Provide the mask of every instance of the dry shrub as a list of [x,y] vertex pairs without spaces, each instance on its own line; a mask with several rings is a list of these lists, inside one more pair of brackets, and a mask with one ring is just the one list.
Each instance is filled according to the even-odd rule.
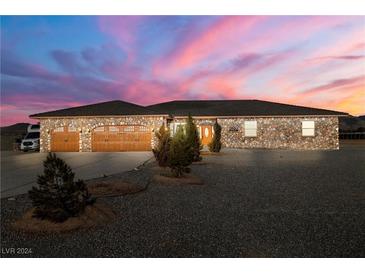
[[112,221],[116,218],[116,215],[112,209],[102,204],[96,203],[93,205],[91,205],[85,208],[84,212],[79,216],[69,218],[63,222],[53,222],[49,220],[45,219],[44,220],[37,218],[32,217],[34,213],[34,208],[27,211],[23,216],[23,217],[13,223],[12,227],[16,230],[24,232],[39,233],[57,233],[68,232],[80,229],[85,229],[98,226],[103,225]]
[[201,178],[191,174],[184,174],[184,175],[180,177],[168,176],[167,174],[161,175],[163,174],[157,174],[153,176],[153,181],[156,183],[163,185],[203,185]]
[[101,181],[93,183],[88,185],[89,192],[95,197],[115,196],[119,196],[128,194],[132,194],[143,190],[143,188],[134,184],[117,180],[110,180],[106,181]]

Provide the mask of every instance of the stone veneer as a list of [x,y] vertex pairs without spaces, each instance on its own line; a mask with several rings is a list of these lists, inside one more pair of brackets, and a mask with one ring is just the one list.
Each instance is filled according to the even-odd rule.
[[[278,148],[285,149],[311,150],[330,149],[339,149],[338,126],[338,117],[277,117],[273,118],[251,117],[249,118],[218,118],[218,122],[222,127],[222,143],[224,147],[237,148],[263,148],[274,149]],[[244,121],[253,120],[257,121],[257,137],[244,137]],[[310,120],[315,122],[315,136],[302,136],[302,125],[301,121]],[[237,131],[230,131],[231,126],[237,128]]]
[[[264,148],[273,149],[277,148],[286,149],[311,150],[328,149],[339,149],[338,128],[338,117],[270,117],[266,118],[262,117],[249,117],[242,118],[195,119],[197,125],[213,125],[216,120],[222,127],[222,141],[223,147],[234,148]],[[40,152],[46,152],[50,151],[50,143],[51,131],[56,128],[63,126],[69,126],[77,128],[80,133],[80,151],[86,152],[91,151],[91,136],[92,130],[96,127],[106,125],[141,125],[149,127],[152,131],[157,129],[167,120],[162,116],[129,116],[125,117],[96,117],[74,118],[59,118],[41,119],[40,123],[41,127]],[[254,120],[257,121],[257,137],[245,137],[244,132],[244,121]],[[302,136],[302,121],[310,120],[315,122],[315,136],[307,137]],[[152,132],[151,144],[153,148],[156,141]],[[173,119],[177,122],[181,122],[186,119]],[[233,127],[237,131],[230,131]]]
[[[283,149],[313,150],[328,149],[339,149],[338,128],[338,117],[293,117],[270,117],[266,118],[262,117],[231,118],[195,119],[196,125],[213,125],[216,120],[222,127],[222,135],[221,139],[223,147],[232,148],[261,148],[274,149],[278,148]],[[257,137],[245,137],[244,130],[244,121],[257,121]],[[302,125],[301,121],[310,120],[315,122],[315,136],[302,136]],[[181,122],[185,119],[175,119],[176,122]],[[230,131],[230,128],[234,128],[238,131]]]
[[[124,117],[85,117],[79,118],[75,117],[69,118],[46,118],[40,119],[40,152],[49,152],[51,148],[51,132],[56,128],[66,126],[77,128],[80,133],[79,151],[86,152],[91,152],[91,140],[92,130],[98,126],[111,125],[142,125],[150,128],[152,132],[161,126],[165,120],[163,116],[128,116]],[[152,148],[156,141],[153,132],[152,135],[151,142]]]

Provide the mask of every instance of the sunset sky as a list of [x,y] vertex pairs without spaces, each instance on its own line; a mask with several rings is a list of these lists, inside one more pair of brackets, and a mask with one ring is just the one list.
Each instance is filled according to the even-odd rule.
[[179,99],[260,99],[348,112],[353,115],[365,114],[365,16],[139,16],[49,16],[13,16],[1,18],[1,126],[20,122],[37,122],[28,118],[30,114],[51,110],[118,99],[144,105]]

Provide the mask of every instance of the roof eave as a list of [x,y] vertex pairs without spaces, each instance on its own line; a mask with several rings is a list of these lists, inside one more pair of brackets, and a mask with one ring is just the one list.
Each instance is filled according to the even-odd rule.
[[[235,118],[254,117],[261,117],[265,118],[278,117],[342,117],[351,116],[348,114],[300,114],[302,115],[297,114],[299,115],[191,115],[195,118]],[[171,117],[176,118],[185,118],[189,116],[187,115],[174,115]]]
[[117,117],[128,117],[132,116],[134,117],[138,116],[138,117],[142,116],[155,117],[166,117],[170,115],[166,114],[134,114],[112,115],[81,115],[55,116],[40,116],[36,114],[32,115],[30,115],[29,118],[38,119],[48,119],[67,118],[91,118],[91,117],[95,118],[99,118],[110,117],[108,118]]

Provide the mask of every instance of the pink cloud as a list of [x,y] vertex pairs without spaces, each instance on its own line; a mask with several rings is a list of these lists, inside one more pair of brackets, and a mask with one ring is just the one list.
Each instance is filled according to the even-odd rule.
[[301,94],[306,95],[314,95],[319,93],[341,88],[348,86],[359,85],[364,87],[365,89],[365,76],[361,75],[356,77],[343,79],[338,79],[331,82],[327,84],[321,85],[301,92]]
[[[309,55],[302,55],[294,62],[289,65],[285,70],[281,72],[269,82],[269,85],[279,86],[285,92],[296,90],[300,90],[302,87],[297,83],[293,83],[299,76],[303,76],[305,72],[311,72],[314,68],[324,66],[331,63],[332,71],[336,64],[332,62],[335,58],[328,58],[329,56],[336,57],[336,56],[341,57],[352,56],[352,54],[356,54],[356,51],[361,50],[365,50],[365,43],[360,42],[365,34],[363,29],[357,29],[346,34],[339,40],[334,43],[331,43],[309,53]],[[349,58],[343,58],[343,61],[360,60],[364,58],[357,58],[353,59]],[[344,66],[344,63],[337,63],[338,66]],[[323,69],[322,75],[327,70]],[[353,65],[353,62],[348,64]]]
[[[262,24],[269,22],[270,17],[262,16],[238,17],[234,16],[223,17],[214,24],[210,26],[201,33],[194,36],[189,40],[181,41],[173,52],[155,62],[153,67],[156,76],[163,76],[173,78],[181,74],[184,70],[198,67],[206,62],[211,65],[214,64],[219,65],[219,63],[224,61],[246,53],[259,52],[264,49],[275,47],[296,39],[299,41],[304,41],[314,34],[327,28],[331,28],[346,21],[346,17],[338,17],[334,16],[328,17],[296,17],[291,20],[284,21],[274,28],[265,31],[263,35],[259,34]],[[252,38],[242,41],[242,37],[246,36],[251,33]]]
[[137,33],[139,26],[149,17],[143,16],[100,16],[98,21],[100,30],[112,36],[116,41],[120,47],[124,50],[127,55],[127,59],[130,64],[135,60],[137,54],[136,50],[137,44]]
[[156,74],[167,72],[172,70],[175,72],[183,70],[197,64],[204,59],[218,53],[225,49],[225,45],[236,42],[237,37],[244,36],[247,32],[251,31],[254,25],[266,19],[265,17],[247,16],[243,17],[239,16],[226,16],[228,17],[223,17],[216,22],[207,29],[188,40],[179,43],[175,50],[154,64],[154,70]]

